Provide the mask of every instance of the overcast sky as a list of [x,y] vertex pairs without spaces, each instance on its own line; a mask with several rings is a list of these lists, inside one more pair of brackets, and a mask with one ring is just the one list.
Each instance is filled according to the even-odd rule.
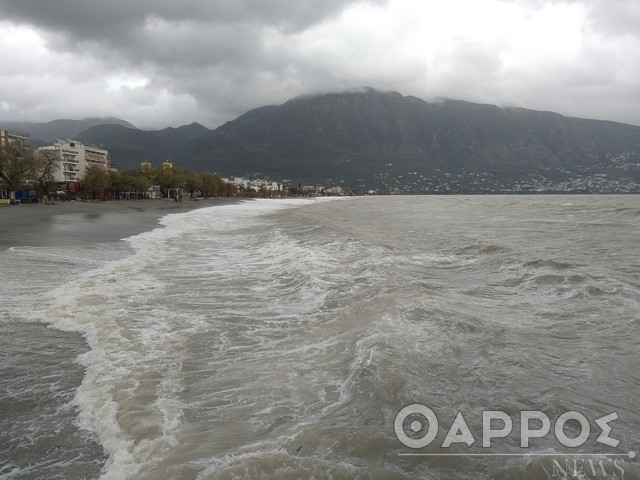
[[119,116],[142,128],[177,126],[197,121],[212,129],[250,109],[267,104],[279,104],[295,96],[368,86],[429,99],[448,98],[553,111],[567,115],[615,120],[640,125],[640,0],[621,0],[259,0],[0,0],[0,120],[48,121],[57,118],[81,118],[91,116]]

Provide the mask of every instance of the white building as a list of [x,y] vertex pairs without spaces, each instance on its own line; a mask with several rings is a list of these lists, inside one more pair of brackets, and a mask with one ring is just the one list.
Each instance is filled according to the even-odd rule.
[[110,156],[107,150],[91,146],[87,146],[77,141],[76,140],[56,140],[53,145],[42,147],[37,150],[51,150],[59,152],[61,162],[54,173],[55,180],[62,182],[67,182],[78,181],[83,177],[87,167],[99,167],[109,171],[111,168]]
[[145,192],[145,197],[151,199],[160,199],[162,198],[161,187],[158,185],[152,185],[152,186],[148,188],[146,194]]
[[245,189],[249,189],[250,185],[250,181],[241,177],[235,177],[231,183],[236,185]]
[[340,186],[336,186],[331,188],[325,189],[325,193],[329,195],[335,195],[340,196],[344,195],[344,191],[343,190]]

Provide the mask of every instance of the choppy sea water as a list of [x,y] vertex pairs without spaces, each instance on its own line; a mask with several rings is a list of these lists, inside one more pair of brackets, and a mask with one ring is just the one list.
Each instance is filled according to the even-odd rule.
[[[369,479],[457,479],[640,478],[638,458],[629,458],[629,452],[640,452],[640,196],[459,196],[453,197],[382,197],[323,200],[258,201],[207,208],[165,217],[160,228],[117,242],[85,247],[13,247],[0,255],[0,479]],[[417,451],[402,444],[394,432],[394,421],[400,409],[416,402],[436,412],[440,429],[433,443]],[[581,447],[567,448],[553,436],[553,422],[566,411],[579,411],[590,422],[590,435]],[[482,448],[482,415],[485,410],[502,410],[513,418],[513,433]],[[543,411],[552,421],[550,434],[521,447],[519,415],[524,410]],[[460,411],[476,442],[442,447],[448,431],[461,433],[454,421]],[[597,418],[616,412],[610,436],[621,441],[615,448],[598,442]],[[576,421],[566,423],[566,436],[575,438],[581,431]]]

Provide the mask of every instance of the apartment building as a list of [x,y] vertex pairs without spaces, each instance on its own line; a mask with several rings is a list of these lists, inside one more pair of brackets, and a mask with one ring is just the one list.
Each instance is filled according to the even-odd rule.
[[88,167],[98,167],[103,168],[107,171],[111,169],[110,155],[107,150],[96,147],[85,145],[77,141],[67,139],[65,140],[56,140],[53,145],[42,147],[37,150],[51,150],[59,152],[60,158],[60,163],[54,174],[54,178],[60,182],[70,182],[79,181],[83,176]]

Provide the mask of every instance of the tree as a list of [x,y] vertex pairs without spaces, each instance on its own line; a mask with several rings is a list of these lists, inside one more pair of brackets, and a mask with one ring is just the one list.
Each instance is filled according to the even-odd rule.
[[224,195],[229,196],[236,195],[238,192],[238,187],[235,185],[228,182],[225,183],[222,179],[222,178],[216,175],[220,180],[222,184],[222,191]]
[[111,180],[109,174],[109,172],[100,166],[88,166],[85,171],[85,173],[81,181],[81,189],[86,192],[91,193],[93,198],[98,197],[107,188],[111,185]]
[[33,170],[31,174],[35,189],[41,203],[45,202],[47,195],[56,182],[54,175],[55,170],[59,167],[61,159],[58,151],[54,150],[38,150],[35,154],[33,160]]
[[209,172],[204,172],[199,175],[200,179],[200,188],[201,192],[205,198],[218,194],[218,185],[214,174]]
[[160,186],[163,192],[168,195],[170,189],[183,188],[186,182],[186,175],[182,169],[166,168],[158,171],[155,176],[155,183]]
[[10,190],[10,198],[15,201],[15,192],[29,180],[30,174],[34,171],[33,156],[29,150],[25,148],[13,145],[8,145],[0,150],[0,179],[5,186]]
[[112,173],[111,177],[113,186],[119,191],[126,194],[130,197],[131,193],[135,193],[137,198],[140,193],[144,193],[152,186],[152,181],[148,173],[135,168],[124,171],[120,174]]
[[300,196],[302,192],[300,191],[302,190],[292,185],[291,185],[289,186],[288,187],[288,191],[291,196]]
[[186,182],[185,183],[185,188],[189,193],[192,199],[196,190],[201,190],[202,185],[201,176],[190,170],[186,170],[185,173]]
[[271,196],[271,192],[265,185],[261,186],[259,191],[258,192],[259,197],[264,198],[270,197]]

